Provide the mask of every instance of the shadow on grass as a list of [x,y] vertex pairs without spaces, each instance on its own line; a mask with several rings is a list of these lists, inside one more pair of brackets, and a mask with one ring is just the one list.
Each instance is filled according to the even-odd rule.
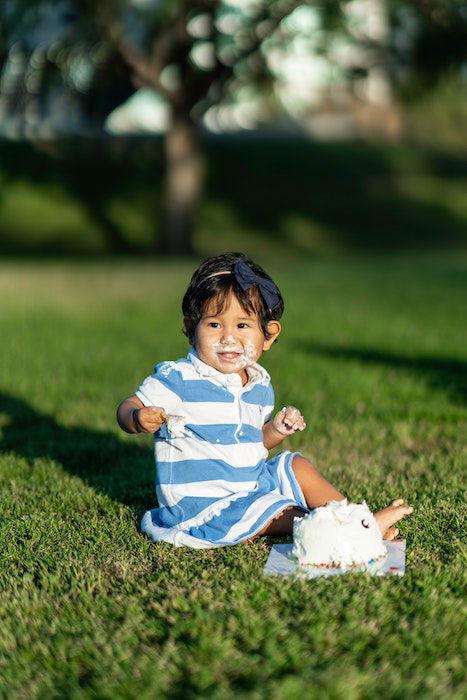
[[[341,250],[352,250],[382,252],[437,248],[441,246],[456,246],[465,244],[465,221],[444,199],[435,200],[423,180],[433,178],[451,183],[467,178],[467,161],[413,146],[406,148],[360,142],[321,143],[303,139],[260,139],[246,143],[237,137],[224,137],[210,142],[208,165],[208,192],[211,197],[236,204],[236,214],[243,225],[262,230],[278,241],[300,249],[310,237],[306,222],[324,227],[327,239]],[[295,240],[286,223],[290,217],[298,218],[299,240]],[[416,184],[415,193],[403,186],[404,179]]]
[[334,358],[358,361],[363,364],[382,366],[408,371],[421,379],[437,390],[443,390],[455,401],[462,404],[467,403],[467,362],[455,359],[426,356],[412,357],[365,348],[332,346],[314,341],[301,343],[301,348],[309,353],[323,355]]
[[6,394],[0,394],[0,413],[5,416],[0,443],[0,450],[14,453],[29,460],[41,458],[55,460],[68,472],[79,477],[86,483],[98,491],[106,494],[112,498],[133,508],[136,514],[140,516],[149,507],[155,507],[155,494],[153,460],[153,453],[150,448],[136,444],[129,444],[118,440],[113,433],[96,431],[84,428],[68,428],[59,425],[53,417],[39,412],[22,400]]
[[[232,226],[231,216],[240,224],[298,252],[320,252],[321,248],[377,252],[463,246],[467,245],[465,217],[459,206],[459,188],[467,178],[467,160],[412,145],[394,146],[358,142],[316,143],[304,138],[248,137],[240,136],[205,137],[203,141],[207,175],[203,207],[207,217],[203,225],[212,236]],[[0,143],[2,194],[0,205],[11,196],[9,187],[19,182],[27,183],[30,197],[35,193],[40,202],[55,202],[55,197],[75,211],[83,212],[102,240],[95,242],[101,252],[144,254],[155,246],[162,199],[164,164],[162,138],[157,137],[66,140],[43,143]],[[10,216],[6,223],[0,220],[0,244],[4,254],[28,254],[75,253],[93,246],[75,227],[66,232],[61,226],[58,236],[56,219],[49,225],[39,217],[15,219]],[[451,196],[434,196],[433,189],[437,182],[450,187]]]

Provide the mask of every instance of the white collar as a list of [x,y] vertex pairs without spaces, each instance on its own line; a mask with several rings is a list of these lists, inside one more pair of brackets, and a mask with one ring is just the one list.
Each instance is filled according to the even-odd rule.
[[[242,387],[242,381],[240,375],[236,373],[228,374],[221,372],[203,362],[199,357],[193,346],[188,353],[187,358],[193,365],[198,374],[203,377],[206,377],[223,385],[232,386],[237,386]],[[248,381],[244,388],[249,385],[258,384],[268,384],[270,381],[270,377],[266,370],[257,363],[254,363],[245,368],[248,375]]]

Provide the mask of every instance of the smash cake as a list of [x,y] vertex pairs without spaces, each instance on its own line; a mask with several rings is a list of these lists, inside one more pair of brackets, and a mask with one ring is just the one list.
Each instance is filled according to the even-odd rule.
[[303,518],[295,518],[293,528],[293,542],[292,557],[303,567],[311,566],[335,568],[355,567],[360,569],[380,567],[387,553],[377,522],[365,502],[358,504],[349,503],[345,499],[341,501],[332,501],[326,505],[315,509]]

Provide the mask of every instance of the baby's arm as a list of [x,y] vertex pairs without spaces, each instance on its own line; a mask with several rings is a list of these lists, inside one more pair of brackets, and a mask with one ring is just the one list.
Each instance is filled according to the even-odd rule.
[[305,429],[306,424],[299,410],[292,406],[288,406],[279,411],[274,418],[265,423],[263,427],[263,443],[268,450],[278,445],[285,438],[294,433]]
[[164,409],[160,407],[150,406],[145,407],[141,400],[135,394],[121,402],[117,410],[117,420],[120,427],[127,433],[139,433],[141,432],[152,433],[156,432],[167,419]]

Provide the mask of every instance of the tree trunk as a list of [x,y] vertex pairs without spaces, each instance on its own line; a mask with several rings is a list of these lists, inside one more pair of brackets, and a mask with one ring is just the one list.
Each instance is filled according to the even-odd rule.
[[158,249],[165,254],[190,254],[194,252],[193,238],[196,214],[202,190],[204,174],[199,142],[199,129],[187,115],[174,109],[170,126],[165,138],[166,175],[163,208],[162,222],[160,228]]

